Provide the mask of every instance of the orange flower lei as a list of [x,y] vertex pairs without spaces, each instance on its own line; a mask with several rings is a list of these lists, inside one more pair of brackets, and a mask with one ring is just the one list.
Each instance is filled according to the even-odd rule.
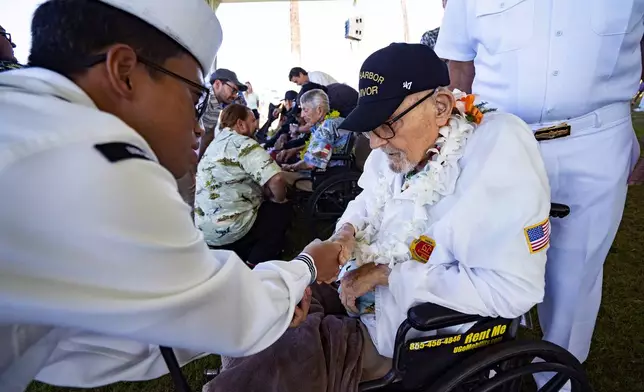
[[465,117],[468,121],[476,124],[480,124],[483,118],[485,113],[494,111],[497,109],[486,108],[487,103],[483,102],[477,105],[474,104],[475,100],[475,96],[471,94],[468,94],[456,100],[463,103],[464,108],[463,113]]

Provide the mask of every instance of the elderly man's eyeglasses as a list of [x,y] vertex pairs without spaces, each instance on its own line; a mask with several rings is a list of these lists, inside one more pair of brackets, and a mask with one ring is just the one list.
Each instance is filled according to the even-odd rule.
[[[195,106],[195,112],[197,120],[200,120],[204,115],[208,105],[210,94],[210,90],[206,87],[181,76],[139,56],[138,57],[139,62],[156,71],[163,73],[180,81],[194,88],[199,95],[199,97]],[[105,54],[95,56],[89,61],[87,65],[90,68],[107,60],[107,55]]]
[[417,107],[423,102],[432,96],[436,92],[436,88],[429,93],[417,101],[402,112],[373,130],[367,133],[367,137],[372,133],[381,139],[386,140],[392,139],[395,135],[395,132],[393,128],[394,123],[398,121],[412,110]]
[[1,33],[0,31],[0,36],[4,37],[10,43],[13,48],[16,48],[15,42],[14,44],[12,40],[11,34],[6,32],[7,31],[2,31]]

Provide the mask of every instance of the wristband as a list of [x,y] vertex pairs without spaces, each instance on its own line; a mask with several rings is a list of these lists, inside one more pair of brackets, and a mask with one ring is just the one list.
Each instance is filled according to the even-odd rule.
[[293,260],[296,260],[304,262],[308,267],[311,274],[311,280],[309,285],[311,285],[316,282],[317,278],[317,270],[314,263],[314,258],[313,260],[312,256],[307,253],[301,253]]

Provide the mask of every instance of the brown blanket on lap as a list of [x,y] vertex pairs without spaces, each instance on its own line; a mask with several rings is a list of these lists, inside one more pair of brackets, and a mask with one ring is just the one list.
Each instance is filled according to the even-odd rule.
[[223,372],[204,387],[203,392],[353,392],[358,390],[362,369],[361,357],[363,342],[359,321],[337,313],[337,292],[324,288],[316,287],[314,291],[311,307],[306,321],[297,328],[288,330],[277,342],[265,350],[253,356],[242,358],[222,358]]

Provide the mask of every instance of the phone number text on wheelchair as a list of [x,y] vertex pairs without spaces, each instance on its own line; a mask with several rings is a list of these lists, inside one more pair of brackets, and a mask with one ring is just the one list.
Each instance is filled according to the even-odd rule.
[[[498,343],[502,341],[507,330],[507,325],[504,324],[498,325],[479,332],[473,332],[466,334],[461,334],[444,337],[436,339],[419,342],[411,342],[409,345],[409,350],[414,351],[448,345],[455,345],[453,349],[453,353],[457,353],[467,351],[492,344]],[[464,340],[462,345],[456,345],[456,344]]]

